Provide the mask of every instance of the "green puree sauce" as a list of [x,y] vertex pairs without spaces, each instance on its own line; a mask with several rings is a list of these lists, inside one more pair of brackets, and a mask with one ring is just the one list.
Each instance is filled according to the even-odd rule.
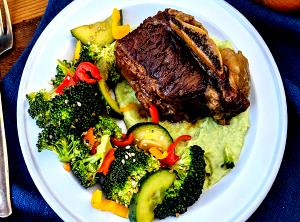
[[[186,134],[190,135],[193,139],[183,145],[188,146],[196,144],[202,147],[205,151],[206,171],[207,174],[204,186],[204,191],[217,182],[231,170],[220,166],[224,163],[224,148],[226,147],[227,151],[232,154],[235,164],[238,162],[239,156],[244,143],[245,136],[249,127],[249,110],[246,111],[231,119],[230,125],[223,126],[218,124],[210,117],[199,120],[194,124],[184,121],[176,123],[171,123],[165,120],[159,123],[166,128],[174,139],[181,135]],[[138,107],[140,104],[136,98],[134,92],[127,82],[125,81],[118,84],[115,90],[117,100],[121,108],[127,107],[126,106],[131,103],[135,103]],[[130,109],[124,113],[124,120],[127,127],[128,128],[139,122],[151,121],[150,118],[144,118],[140,116],[137,109]]]

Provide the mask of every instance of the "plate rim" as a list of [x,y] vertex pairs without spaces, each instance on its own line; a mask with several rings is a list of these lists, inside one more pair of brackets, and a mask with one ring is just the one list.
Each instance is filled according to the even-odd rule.
[[[279,70],[274,58],[269,48],[262,37],[252,24],[248,21],[246,17],[242,14],[235,8],[227,2],[224,2],[228,12],[232,13],[234,15],[239,16],[240,20],[243,24],[243,26],[248,28],[252,31],[249,32],[257,41],[264,50],[263,51],[267,58],[269,58],[268,62],[270,63],[274,73],[276,81],[274,81],[277,85],[278,91],[279,89],[281,107],[282,109],[282,132],[278,138],[277,136],[277,146],[280,152],[276,157],[277,157],[274,161],[276,166],[275,171],[273,167],[272,173],[269,179],[268,183],[264,183],[265,186],[261,192],[260,190],[261,195],[256,195],[260,197],[252,204],[252,210],[249,210],[240,214],[240,217],[235,221],[244,221],[248,219],[257,209],[261,204],[269,192],[276,178],[280,168],[284,153],[286,145],[287,134],[288,120],[286,98],[286,96],[283,84]],[[216,0],[219,2],[222,0]]]
[[[219,0],[213,1],[221,7],[225,7],[225,10],[234,16],[236,16],[252,37],[257,40],[256,43],[258,43],[260,48],[265,55],[272,70],[275,76],[273,76],[276,87],[278,89],[279,97],[277,101],[280,101],[281,105],[282,123],[281,121],[282,130],[280,136],[277,137],[277,145],[279,152],[275,159],[273,157],[273,162],[275,162],[276,169],[272,168],[272,173],[267,181],[269,183],[264,183],[265,186],[260,191],[259,198],[256,199],[247,210],[241,213],[239,217],[234,219],[237,221],[243,221],[249,218],[251,215],[258,207],[264,199],[271,188],[278,173],[285,149],[287,130],[287,112],[286,99],[282,81],[277,65],[268,47],[260,35],[249,21],[237,10],[227,2]],[[30,69],[31,65],[30,63],[33,59],[34,52],[38,50],[36,46],[45,36],[47,32],[53,28],[54,24],[73,8],[77,5],[84,4],[89,1],[84,2],[80,1],[73,1],[68,5],[49,23],[40,36],[34,46],[26,62],[23,72],[20,84],[17,104],[17,123],[19,139],[22,152],[28,170],[36,186],[43,197],[52,209],[64,220],[68,221],[76,219],[76,215],[66,215],[61,209],[65,209],[65,213],[70,211],[66,209],[60,203],[56,203],[55,200],[51,194],[51,191],[38,176],[34,167],[29,161],[30,157],[26,152],[25,148],[21,145],[24,140],[24,136],[20,135],[19,129],[21,129],[24,124],[25,120],[22,115],[21,119],[19,115],[24,108],[24,101],[22,101],[24,95],[19,94],[25,92],[20,89],[24,88],[25,72]],[[172,1],[162,1],[158,0],[150,2],[153,3],[172,4]],[[139,4],[149,3],[149,0],[139,1]],[[25,140],[27,140],[26,136]]]

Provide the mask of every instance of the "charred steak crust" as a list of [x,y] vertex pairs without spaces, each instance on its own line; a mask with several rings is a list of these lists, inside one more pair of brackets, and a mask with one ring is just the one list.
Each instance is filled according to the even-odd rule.
[[[179,19],[184,22],[197,26],[197,30],[203,26],[191,16],[172,9],[165,9],[167,10],[158,12],[155,16],[145,19],[143,23],[136,29],[123,38],[117,41],[115,50],[116,64],[122,74],[136,93],[137,98],[147,110],[151,104],[157,105],[161,118],[176,122],[184,119],[190,121],[208,116],[211,116],[223,124],[226,124],[231,117],[246,110],[249,105],[249,101],[239,90],[233,89],[230,85],[229,78],[224,78],[229,73],[226,73],[222,76],[204,63],[191,49],[188,42],[171,29],[170,22]],[[192,32],[191,39],[201,45],[202,49],[207,52],[212,59],[212,64],[216,64],[218,70],[223,62],[218,60],[219,51],[218,55],[214,55],[212,50],[206,42],[207,36],[203,36],[207,31],[203,28],[199,34]],[[189,35],[189,32],[183,33]]]

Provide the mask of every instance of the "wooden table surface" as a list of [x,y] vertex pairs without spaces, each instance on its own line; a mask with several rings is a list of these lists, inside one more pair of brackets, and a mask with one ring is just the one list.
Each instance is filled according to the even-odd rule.
[[[10,11],[11,19],[13,24],[14,42],[13,48],[0,56],[0,81],[7,72],[16,61],[26,47],[30,41],[38,25],[42,15],[43,15],[47,5],[48,0],[7,0],[8,6]],[[3,2],[0,0],[0,7]]]

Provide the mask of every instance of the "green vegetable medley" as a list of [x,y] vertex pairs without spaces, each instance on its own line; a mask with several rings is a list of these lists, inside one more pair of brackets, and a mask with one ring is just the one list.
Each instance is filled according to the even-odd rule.
[[[63,94],[55,93],[55,89],[63,82],[68,73],[75,75],[75,70],[82,59],[80,56],[79,60],[65,61],[67,60],[58,60],[55,77],[52,80],[53,86],[53,90],[47,91],[43,89],[37,92],[33,92],[26,95],[29,105],[28,113],[35,120],[37,125],[42,129],[38,136],[37,147],[39,152],[47,149],[56,153],[60,161],[70,163],[74,174],[80,181],[84,187],[89,187],[95,184],[100,176],[96,173],[104,157],[98,154],[91,155],[91,148],[83,138],[83,134],[89,129],[93,127],[95,139],[100,142],[103,135],[108,135],[119,138],[122,136],[121,128],[117,124],[115,120],[109,114],[109,108],[100,91],[97,84],[89,84],[80,81],[76,85],[68,87],[64,87]],[[109,62],[110,66],[108,69],[113,75],[112,79],[116,79],[116,71],[110,71],[115,69],[114,62],[111,57],[105,56],[108,54],[112,56],[114,48],[110,44],[100,52],[102,60]],[[93,47],[86,46],[82,48],[81,55],[86,59],[86,50]],[[97,53],[91,54],[90,58],[95,59],[94,65],[98,61]],[[107,52],[109,48],[112,52]]]
[[[38,151],[49,150],[57,154],[58,160],[69,166],[68,168],[83,187],[87,188],[97,184],[101,186],[105,199],[101,199],[101,195],[93,194],[92,206],[98,209],[108,211],[134,221],[151,221],[155,218],[163,219],[169,216],[177,216],[187,211],[188,207],[195,203],[201,195],[205,181],[213,173],[211,160],[205,154],[206,147],[193,142],[195,134],[188,130],[176,135],[170,130],[172,123],[159,122],[159,116],[153,106],[148,118],[140,117],[137,110],[139,104],[134,95],[130,94],[126,95],[128,84],[124,84],[124,80],[116,70],[114,51],[115,41],[107,41],[124,34],[125,26],[120,25],[121,13],[114,10],[112,16],[104,21],[87,26],[78,27],[71,31],[77,42],[73,60],[58,60],[55,74],[51,81],[54,89],[47,91],[45,89],[25,95],[29,105],[28,112],[41,130],[38,137],[37,146]],[[218,166],[227,171],[234,167],[236,158],[229,148],[224,148],[223,155]],[[95,25],[105,27],[105,45],[101,40],[101,33],[97,33],[97,41],[90,40],[81,30],[88,30],[91,34]],[[128,133],[124,134],[116,122],[124,119],[128,128]],[[116,92],[117,100],[110,96],[115,89],[122,93]],[[125,97],[130,98],[126,105]],[[178,128],[178,123],[173,128]],[[81,40],[83,35],[85,40]]]

